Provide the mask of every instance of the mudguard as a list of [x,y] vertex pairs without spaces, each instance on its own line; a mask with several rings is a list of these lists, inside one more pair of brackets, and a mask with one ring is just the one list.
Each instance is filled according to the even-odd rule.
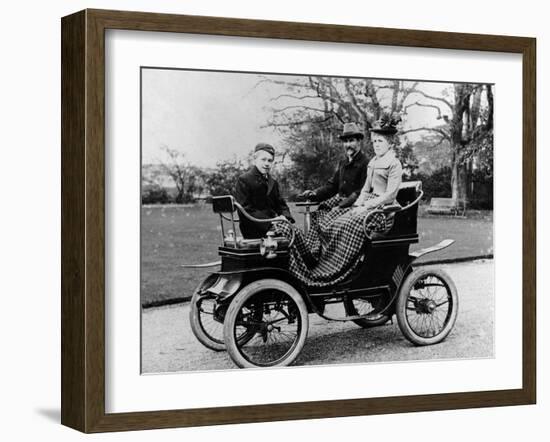
[[246,269],[229,272],[216,272],[211,274],[212,282],[202,288],[203,293],[217,296],[218,301],[224,301],[229,299],[239,291],[243,286],[260,279],[270,278],[279,279],[289,283],[299,291],[303,296],[304,292],[299,282],[286,270],[274,267],[262,267],[264,268]]
[[453,244],[455,241],[451,239],[446,239],[433,246],[426,248],[418,250],[409,254],[409,255],[415,259],[416,259],[426,254],[441,250]]
[[238,291],[242,284],[242,275],[238,273],[231,274],[217,273],[212,273],[205,281],[205,282],[201,288],[201,295],[215,295],[220,301],[232,296]]
[[406,265],[397,267],[395,272],[392,278],[397,288],[398,292],[403,282],[408,275],[412,270],[414,261],[424,255],[438,251],[448,247],[454,243],[455,241],[451,239],[445,239],[438,244],[409,253],[409,259]]

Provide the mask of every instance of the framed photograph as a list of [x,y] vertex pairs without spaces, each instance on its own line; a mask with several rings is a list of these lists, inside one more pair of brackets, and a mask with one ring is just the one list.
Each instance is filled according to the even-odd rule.
[[62,18],[62,423],[85,433],[529,404],[536,401],[536,276],[535,39],[530,38],[97,10],[87,10]]

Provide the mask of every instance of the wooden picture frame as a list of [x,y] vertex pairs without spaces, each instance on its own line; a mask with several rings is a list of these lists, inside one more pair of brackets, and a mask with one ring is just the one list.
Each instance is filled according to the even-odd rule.
[[[85,10],[62,18],[62,340],[62,424],[86,432],[98,432],[316,418],[530,404],[536,401],[536,70],[536,40],[531,38],[331,25],[99,10]],[[105,410],[105,93],[105,33],[106,29],[115,29],[315,41],[500,52],[521,54],[523,69],[523,315],[522,387],[518,389],[274,404],[108,414]]]

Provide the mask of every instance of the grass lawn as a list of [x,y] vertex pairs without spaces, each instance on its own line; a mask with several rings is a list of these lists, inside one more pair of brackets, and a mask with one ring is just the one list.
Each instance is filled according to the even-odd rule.
[[[143,305],[191,296],[195,286],[213,269],[181,269],[180,264],[212,262],[218,260],[217,249],[220,242],[220,226],[218,216],[211,212],[211,206],[201,204],[187,207],[175,206],[151,206],[142,208],[142,223],[141,244],[142,254],[141,277],[141,301]],[[491,217],[477,217],[473,219],[442,217],[422,217],[418,219],[418,229],[421,243],[412,246],[411,250],[427,247],[435,244],[443,239],[450,238],[456,241],[452,246],[442,251],[424,256],[423,260],[460,258],[493,254],[493,226]],[[297,215],[299,211],[294,208],[293,213]],[[301,214],[297,218],[301,223]]]

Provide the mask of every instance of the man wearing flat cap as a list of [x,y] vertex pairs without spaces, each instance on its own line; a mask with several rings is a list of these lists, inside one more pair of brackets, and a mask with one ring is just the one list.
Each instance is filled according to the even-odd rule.
[[356,123],[344,123],[343,133],[340,135],[346,155],[346,158],[340,162],[333,175],[326,184],[314,190],[306,190],[301,196],[320,202],[328,199],[337,196],[330,204],[342,208],[350,207],[356,200],[366,180],[367,167],[368,161],[361,149],[361,141],[365,136],[359,129]]
[[[286,203],[280,194],[278,183],[270,174],[276,152],[272,146],[266,143],[260,143],[255,146],[253,165],[251,169],[238,178],[235,189],[234,197],[252,217],[263,219],[279,217],[283,217],[294,223],[294,220]],[[264,237],[267,231],[272,227],[270,223],[255,223],[240,214],[240,229],[244,238],[259,238]]]

